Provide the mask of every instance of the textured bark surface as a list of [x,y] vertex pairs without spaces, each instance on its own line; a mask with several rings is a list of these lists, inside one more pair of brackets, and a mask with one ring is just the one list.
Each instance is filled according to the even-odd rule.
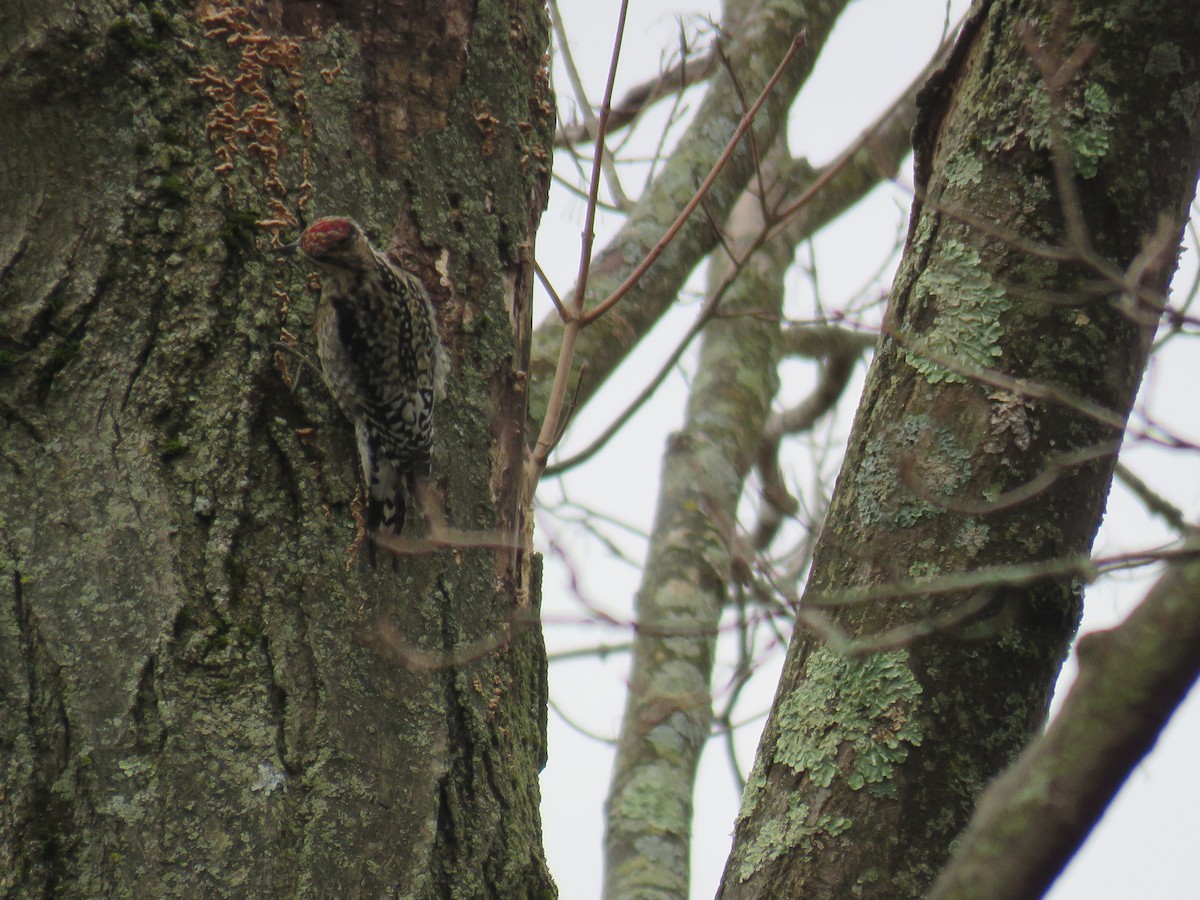
[[[1141,377],[1157,312],[1146,300],[1125,294],[1104,274],[1134,271],[1151,297],[1166,289],[1199,164],[1200,13],[1191,5],[979,3],[952,59],[924,95],[917,133],[919,196],[885,326],[816,555],[804,603],[850,638],[894,637],[968,610],[975,615],[924,640],[890,641],[891,649],[850,657],[806,631],[795,636],[744,801],[721,891],[724,897],[845,896],[920,897],[943,865],[983,786],[1013,758],[1044,721],[1049,694],[1079,617],[1080,591],[1068,576],[935,594],[921,582],[968,571],[1086,554],[1101,518],[1121,429]],[[1079,63],[1051,103],[1030,51],[1056,68],[1072,57]],[[1098,266],[1068,248],[1067,210],[1081,217]],[[1051,147],[1063,152],[1078,206],[1056,184]],[[1055,8],[1071,12],[1065,31],[1051,26]]]
[[[532,239],[545,196],[553,104],[545,71],[546,25],[540,3],[272,4],[97,2],[5,5],[0,9],[0,125],[7,136],[0,179],[0,554],[5,576],[0,626],[0,893],[28,896],[552,896],[541,851],[537,775],[545,754],[544,656],[536,629],[510,627],[536,610],[536,580],[527,555],[508,548],[440,549],[371,570],[346,554],[356,535],[352,505],[358,478],[351,432],[317,378],[274,344],[291,333],[311,356],[314,292],[305,272],[278,261],[270,238],[320,214],[351,214],[430,284],[453,361],[450,399],[439,411],[433,491],[451,525],[491,536],[524,534],[526,512],[517,477],[524,440]],[[292,392],[280,368],[303,377]]]

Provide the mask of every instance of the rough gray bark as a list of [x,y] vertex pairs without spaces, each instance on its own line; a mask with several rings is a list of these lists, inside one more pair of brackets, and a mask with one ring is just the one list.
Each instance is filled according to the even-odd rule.
[[539,3],[257,5],[97,2],[3,5],[0,14],[0,125],[7,137],[0,184],[0,533],[5,585],[0,616],[0,891],[23,896],[546,896],[554,893],[541,853],[537,774],[544,757],[544,656],[532,618],[538,585],[527,555],[509,546],[433,550],[372,571],[346,556],[356,536],[352,504],[358,479],[350,429],[310,372],[293,393],[280,370],[304,368],[273,348],[290,333],[310,355],[314,295],[304,273],[277,261],[269,238],[319,214],[351,213],[430,283],[453,360],[451,399],[439,412],[433,493],[452,526],[510,543],[527,531],[521,482],[532,236],[544,201],[553,109],[544,67],[547,27]]
[[1138,385],[1200,163],[1200,11],[1189,5],[1066,4],[995,1],[978,3],[954,54],[924,96],[917,132],[917,201],[889,312],[812,568],[801,615],[821,616],[831,643],[803,630],[794,639],[744,800],[721,890],[722,897],[838,896],[918,897],[942,867],[982,788],[1042,726],[1051,687],[1078,620],[1080,591],[1069,575],[1006,584],[1002,576],[949,594],[921,587],[945,575],[1086,555],[1099,523],[1121,433]]

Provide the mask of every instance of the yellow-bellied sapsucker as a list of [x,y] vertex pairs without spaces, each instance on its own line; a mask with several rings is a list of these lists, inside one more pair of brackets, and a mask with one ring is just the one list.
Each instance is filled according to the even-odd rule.
[[[295,247],[321,269],[322,287],[316,320],[318,354],[324,378],[339,407],[354,425],[362,469],[367,487],[366,527],[372,538],[377,530],[398,535],[405,522],[406,498],[414,476],[428,474],[432,442],[435,403],[445,397],[446,353],[440,341],[434,308],[422,283],[371,246],[360,226],[349,218],[326,216],[307,226]],[[368,556],[374,565],[375,550],[372,542]]]

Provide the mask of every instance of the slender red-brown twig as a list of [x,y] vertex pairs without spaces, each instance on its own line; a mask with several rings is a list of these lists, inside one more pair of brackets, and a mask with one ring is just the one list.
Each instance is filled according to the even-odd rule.
[[625,296],[661,255],[705,197],[736,149],[742,139],[752,126],[755,118],[794,57],[805,42],[805,35],[801,33],[795,37],[789,49],[755,102],[743,116],[729,143],[691,199],[668,229],[633,272],[606,298],[584,316],[583,325],[590,324],[603,315]]
[[584,229],[579,273],[565,326],[546,412],[527,470],[527,486],[531,494],[545,468],[550,453],[563,430],[561,419],[575,347],[580,332],[619,302],[662,254],[700,204],[748,131],[762,106],[805,41],[803,32],[797,36],[754,103],[746,112],[721,155],[684,209],[635,270],[616,290],[586,314],[583,309],[594,239],[594,225],[605,131],[609,115],[616,65],[623,33],[627,2],[622,4],[609,74],[597,128],[598,133]]

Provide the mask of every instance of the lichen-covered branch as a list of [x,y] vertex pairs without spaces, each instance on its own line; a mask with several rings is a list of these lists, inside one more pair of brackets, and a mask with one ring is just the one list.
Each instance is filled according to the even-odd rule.
[[1170,717],[1200,675],[1200,581],[1200,543],[1193,537],[1128,619],[1110,631],[1088,634],[1078,647],[1080,672],[1051,727],[980,798],[979,806],[950,863],[929,894],[930,900],[965,900],[976,897],[1023,898],[1043,895],[1091,830],[1130,773],[1153,746]]
[[[1082,454],[1118,439],[1146,364],[1155,313],[1143,296],[1162,295],[1172,267],[1135,265],[1166,218],[1177,241],[1200,167],[1200,132],[1195,128],[1200,67],[1200,17],[1178,6],[1132,12],[1125,5],[995,2],[977,3],[949,62],[922,94],[916,136],[917,195],[904,255],[837,487],[814,556],[806,598],[991,568],[1078,556],[1089,551],[1116,463],[1111,453],[1082,464],[1010,505],[997,500],[1040,479],[1067,454]],[[985,786],[1040,729],[1056,674],[1079,619],[1078,584],[1051,575],[1032,584],[898,598],[826,611],[830,632],[864,644],[906,632],[912,639],[867,656],[845,656],[811,632],[797,631],[744,798],[721,890],[726,899],[807,895],[900,898],[924,896]],[[1063,107],[1052,111],[1040,66],[1029,55],[1026,22],[1037,23],[1037,41],[1064,60],[1086,43],[1092,51],[1055,95]],[[980,383],[974,372],[998,372],[1082,401],[1064,404]],[[1119,275],[1103,295],[1093,291],[1097,267],[1072,248],[1080,239],[1068,222],[1085,223],[1089,250]],[[1074,165],[1071,193],[1059,188],[1050,116],[1058,116]],[[1116,303],[1125,280],[1137,282],[1134,303]],[[1151,68],[1166,40],[1175,63]],[[1061,248],[1057,256],[1027,253],[1030,244]]]
[[[793,258],[790,244],[780,240],[750,256],[727,289],[723,308],[728,314],[705,325],[697,375],[690,394],[683,431],[672,437],[664,460],[657,514],[636,606],[637,628],[630,685],[607,808],[605,897],[673,898],[688,896],[692,798],[697,761],[709,735],[712,714],[709,684],[721,610],[726,600],[739,497],[777,386],[777,345],[785,273]],[[726,235],[735,251],[751,247],[763,230],[760,198],[747,194],[733,209]],[[719,290],[734,270],[730,260],[718,259],[709,272],[710,290]],[[774,168],[768,196],[773,203],[786,188],[788,171]]]

